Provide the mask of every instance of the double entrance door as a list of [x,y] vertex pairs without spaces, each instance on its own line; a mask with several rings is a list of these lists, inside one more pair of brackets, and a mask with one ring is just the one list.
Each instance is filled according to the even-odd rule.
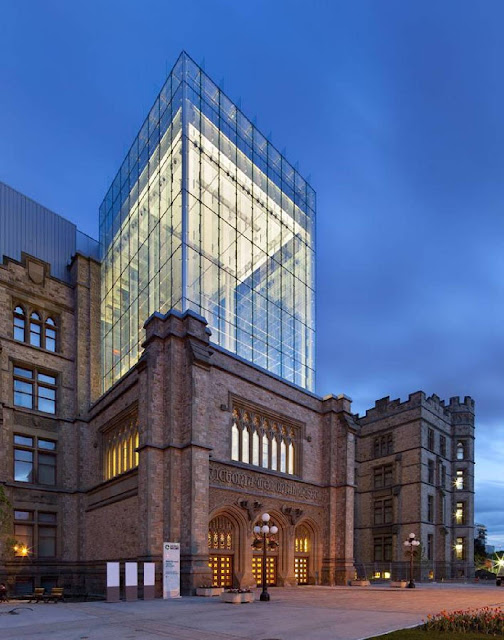
[[[209,554],[209,565],[212,571],[212,582],[213,586],[224,587],[233,587],[233,555],[225,554]],[[277,556],[268,556],[266,566],[267,582],[268,586],[275,586],[277,582]],[[252,561],[252,572],[257,585],[262,585],[262,556],[254,555]]]
[[[267,556],[266,565],[266,581],[268,586],[275,586],[277,582],[277,556]],[[252,572],[256,581],[257,586],[262,586],[262,579],[263,555],[254,555],[252,559]]]
[[[214,586],[227,587],[233,587],[233,555],[225,554],[211,554],[209,557],[209,565],[212,570],[212,580]],[[295,577],[299,585],[308,584],[309,572],[309,557],[306,555],[296,555],[294,561]],[[277,570],[278,560],[277,556],[268,555],[266,565],[266,574],[268,587],[277,585]],[[253,556],[252,561],[252,572],[258,587],[262,585],[262,568],[263,556],[258,554]]]
[[309,577],[308,568],[308,556],[305,555],[301,556],[295,556],[295,575],[298,585],[304,585],[308,584],[308,575]]
[[209,557],[209,565],[212,571],[212,585],[218,587],[233,587],[233,555],[217,554],[211,555]]

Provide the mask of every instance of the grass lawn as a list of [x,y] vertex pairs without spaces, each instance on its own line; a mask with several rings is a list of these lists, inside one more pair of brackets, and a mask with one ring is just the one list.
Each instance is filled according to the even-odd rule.
[[457,640],[479,640],[499,637],[497,636],[489,636],[488,634],[472,633],[457,633],[433,631],[428,632],[419,628],[415,628],[411,629],[405,629],[383,635],[377,636],[372,640]]

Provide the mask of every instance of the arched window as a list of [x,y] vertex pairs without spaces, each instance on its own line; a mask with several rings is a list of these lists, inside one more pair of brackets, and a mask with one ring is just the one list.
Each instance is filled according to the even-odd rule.
[[309,553],[311,544],[310,533],[308,529],[303,525],[301,525],[296,528],[295,535],[295,553]]
[[248,428],[244,425],[242,432],[242,454],[241,458],[242,462],[249,464],[250,459],[249,458],[249,444],[250,434]]
[[259,458],[259,451],[260,453],[259,446],[260,442],[259,433],[255,429],[252,436],[252,464],[258,467],[260,463]]
[[105,480],[109,480],[138,466],[139,462],[139,453],[135,450],[139,445],[139,439],[138,426],[136,420],[130,418],[126,424],[122,423],[116,428],[112,428],[103,435],[103,471]]
[[292,475],[295,473],[295,450],[293,442],[290,442],[288,449],[288,473]]
[[258,412],[252,411],[247,408],[235,407],[233,411],[233,417],[231,427],[231,450],[230,455],[231,459],[256,466],[292,475],[297,472],[296,456],[298,452],[294,443],[299,437],[300,426],[289,424],[283,420],[279,421],[265,417]]
[[232,522],[225,516],[221,515],[213,519],[209,524],[208,539],[208,547],[213,550],[232,551],[234,547],[234,527]]
[[40,316],[37,312],[32,312],[30,318],[30,344],[37,347],[41,347],[42,331],[42,324]]
[[45,324],[45,348],[50,351],[55,352],[56,350],[56,323],[51,317],[47,317]]
[[280,443],[280,471],[284,473],[288,472],[287,471],[287,449],[285,439],[284,441],[283,437]]
[[232,443],[231,460],[239,460],[239,430],[237,425],[235,421],[233,421],[232,430]]
[[16,306],[13,313],[14,339],[21,342],[25,342],[25,325],[26,325],[24,309],[20,306]]
[[456,451],[456,456],[457,460],[464,460],[465,458],[465,444],[462,440],[457,442]]

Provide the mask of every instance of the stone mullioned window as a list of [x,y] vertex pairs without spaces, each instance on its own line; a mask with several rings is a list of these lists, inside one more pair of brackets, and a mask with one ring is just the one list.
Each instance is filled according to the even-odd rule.
[[105,480],[109,480],[137,467],[139,462],[139,455],[137,449],[139,445],[139,438],[138,423],[136,415],[123,419],[110,428],[103,433],[103,471]]
[[13,336],[16,341],[24,342],[36,347],[45,349],[49,351],[56,352],[57,328],[57,324],[54,318],[49,315],[44,315],[37,310],[26,310],[22,305],[18,305],[14,308],[13,315]]
[[300,440],[300,427],[281,419],[277,419],[264,415],[257,411],[240,406],[234,406],[231,433],[231,459],[237,461],[254,466],[292,475],[298,475],[299,457],[298,443]]

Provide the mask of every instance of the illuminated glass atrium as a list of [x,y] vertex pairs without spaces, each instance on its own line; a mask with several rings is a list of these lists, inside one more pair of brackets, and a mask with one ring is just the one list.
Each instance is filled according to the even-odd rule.
[[143,324],[153,312],[194,310],[208,321],[213,343],[297,385],[314,390],[314,297],[315,193],[307,182],[196,64],[182,52],[163,87],[100,207],[100,240],[102,256],[102,335],[103,387],[105,391],[138,361],[144,336]]

